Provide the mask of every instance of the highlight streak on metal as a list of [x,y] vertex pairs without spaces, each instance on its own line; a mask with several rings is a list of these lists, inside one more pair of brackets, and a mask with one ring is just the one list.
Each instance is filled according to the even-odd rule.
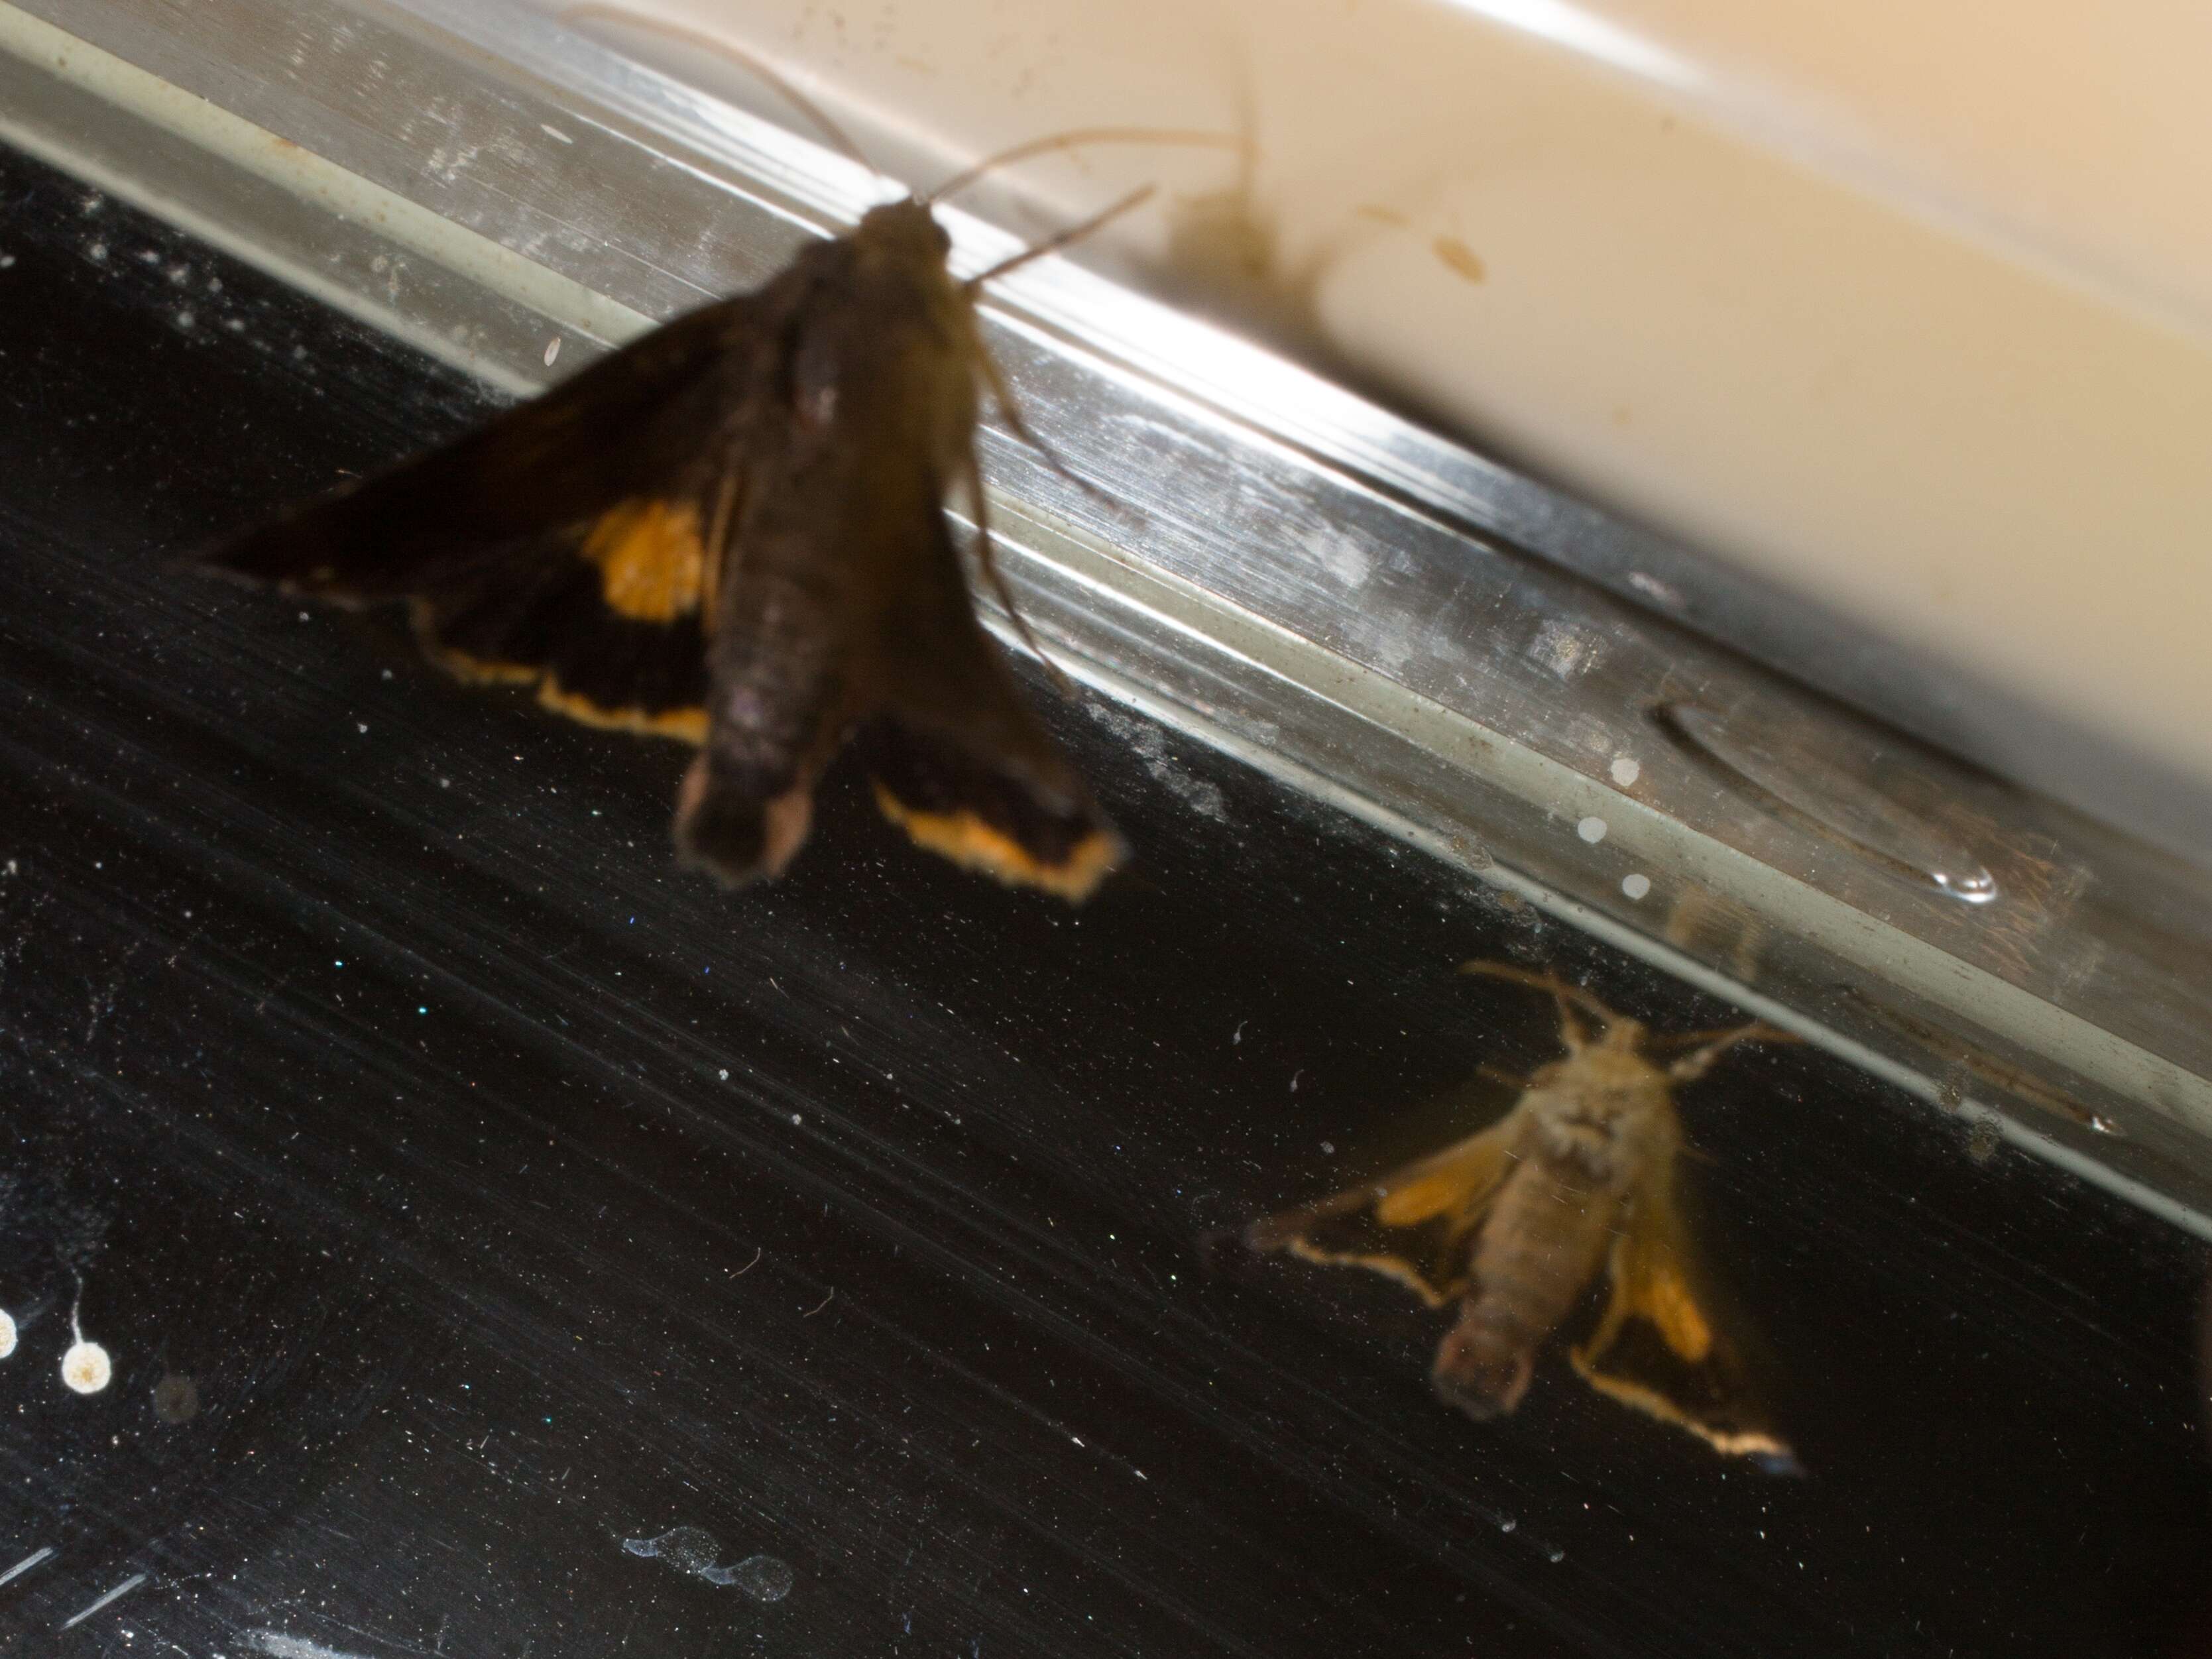
[[65,1630],[75,1627],[126,1595],[145,1582],[148,1575],[142,1572],[131,1577],[64,1623],[59,1628]]
[[0,1572],[0,1585],[3,1585],[39,1565],[54,1553],[53,1547],[43,1547],[21,1560],[4,1572]]

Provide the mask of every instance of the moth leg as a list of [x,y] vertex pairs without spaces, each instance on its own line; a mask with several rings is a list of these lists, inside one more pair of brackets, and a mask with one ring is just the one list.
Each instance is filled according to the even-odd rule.
[[1743,1028],[1733,1026],[1725,1028],[1712,1028],[1692,1031],[1650,1033],[1644,1045],[1648,1052],[1669,1051],[1711,1042],[1717,1039],[1732,1036]]
[[1036,453],[1051,471],[1089,496],[1096,503],[1123,518],[1134,517],[1134,510],[1073,471],[1064,459],[1029,427],[1000,367],[979,337],[975,341],[975,357],[994,407],[1008,430],[1021,442]]
[[998,565],[988,524],[987,501],[978,461],[971,446],[962,461],[963,483],[976,531],[976,559],[985,580],[1008,615],[1023,644],[1043,667],[1062,695],[1073,696],[1073,688],[1064,672],[1048,657],[1017,605]]
[[1802,1040],[1794,1034],[1760,1022],[1755,1022],[1715,1035],[1711,1033],[1683,1034],[1690,1037],[1711,1037],[1705,1046],[1673,1061],[1667,1069],[1669,1079],[1686,1083],[1703,1076],[1725,1051],[1738,1043],[1750,1042],[1796,1043]]

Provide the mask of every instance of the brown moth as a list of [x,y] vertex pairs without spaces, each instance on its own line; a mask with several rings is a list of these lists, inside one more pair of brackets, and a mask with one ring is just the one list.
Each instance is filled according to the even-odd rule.
[[[1676,1166],[1687,1144],[1672,1099],[1674,1088],[1700,1078],[1725,1050],[1741,1042],[1795,1042],[1790,1035],[1757,1022],[1725,1031],[1655,1036],[1578,987],[1504,963],[1468,963],[1462,970],[1537,987],[1555,997],[1566,1054],[1529,1077],[1516,1103],[1501,1121],[1428,1158],[1322,1200],[1253,1223],[1244,1236],[1249,1248],[1367,1267],[1406,1285],[1432,1308],[1457,1307],[1456,1320],[1438,1345],[1431,1376],[1439,1395],[1479,1420],[1510,1413],[1525,1395],[1540,1348],[1573,1313],[1601,1270],[1608,1281],[1604,1308],[1589,1335],[1570,1351],[1574,1368],[1598,1391],[1777,1472],[1796,1468],[1790,1449],[1756,1405],[1744,1353],[1698,1265],[1675,1192]],[[1593,1036],[1577,1010],[1599,1023]],[[1669,1061],[1656,1055],[1687,1047]]]
[[[988,388],[1013,432],[1034,444],[981,338],[975,295],[988,279],[1088,232],[1149,191],[965,282],[950,274],[951,242],[931,204],[995,165],[1048,149],[1089,142],[1219,142],[1219,136],[1099,129],[1020,145],[934,191],[872,208],[849,234],[809,246],[764,287],[680,317],[457,441],[331,495],[208,556],[213,567],[299,593],[356,605],[405,599],[425,652],[462,679],[530,685],[545,707],[590,724],[677,738],[702,748],[680,787],[674,830],[682,855],[732,884],[782,872],[806,839],[817,780],[849,739],[862,755],[883,811],[921,846],[1004,880],[1082,900],[1122,857],[1122,842],[1021,694],[1006,660],[980,623],[944,503],[957,487],[969,507],[980,573],[1014,614],[992,556],[975,441],[981,389]],[[766,67],[746,58],[856,158],[849,139]]]

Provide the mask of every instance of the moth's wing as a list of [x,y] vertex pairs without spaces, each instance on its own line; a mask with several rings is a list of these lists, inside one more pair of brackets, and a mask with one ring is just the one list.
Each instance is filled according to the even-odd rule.
[[1796,1473],[1796,1458],[1760,1404],[1753,1373],[1753,1340],[1739,1313],[1717,1290],[1699,1260],[1681,1210],[1670,1160],[1638,1195],[1608,1259],[1609,1287],[1604,1313],[1588,1340],[1571,1351],[1575,1368],[1597,1389],[1656,1418],[1686,1429],[1724,1454],[1750,1457],[1773,1473]]
[[1125,848],[1083,780],[1025,701],[1005,656],[978,619],[945,518],[933,513],[927,543],[908,574],[901,598],[884,615],[875,647],[884,678],[881,708],[864,726],[858,739],[882,810],[920,845],[1012,884],[1030,885],[1079,902],[1120,862]]
[[1246,1245],[1256,1250],[1286,1251],[1311,1261],[1361,1266],[1403,1284],[1431,1306],[1444,1306],[1469,1289],[1474,1237],[1512,1166],[1511,1148],[1519,1127],[1518,1115],[1510,1115],[1499,1122],[1422,1160],[1316,1203],[1261,1219],[1246,1230]]
[[667,325],[459,440],[339,491],[204,555],[208,566],[301,593],[357,605],[407,597],[426,650],[463,678],[536,684],[547,706],[586,720],[698,740],[704,732],[705,647],[720,551],[715,528],[728,522],[744,486],[742,434],[767,339],[760,296],[714,304]]

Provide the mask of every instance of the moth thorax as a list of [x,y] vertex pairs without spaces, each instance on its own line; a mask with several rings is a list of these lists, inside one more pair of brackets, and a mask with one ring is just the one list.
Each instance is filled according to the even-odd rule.
[[1634,1113],[1607,1109],[1617,1103],[1586,1096],[1559,1101],[1556,1109],[1532,1114],[1524,1144],[1526,1152],[1534,1154],[1533,1168],[1551,1168],[1598,1188],[1613,1189],[1621,1186],[1638,1152]]

